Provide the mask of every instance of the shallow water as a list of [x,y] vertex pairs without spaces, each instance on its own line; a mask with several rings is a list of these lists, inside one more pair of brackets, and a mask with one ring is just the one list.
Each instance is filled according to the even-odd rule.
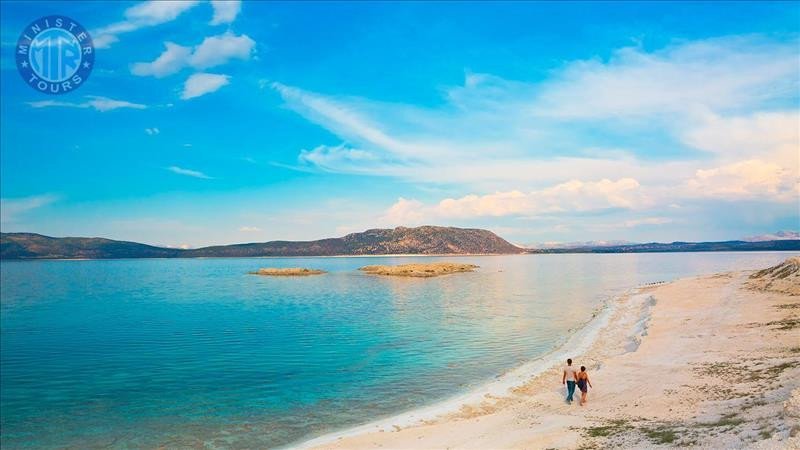
[[[637,285],[695,274],[766,267],[788,257],[788,253],[745,253],[532,255],[434,258],[411,257],[50,261],[1,262],[0,269],[0,442],[3,448],[120,448],[196,446],[246,448],[280,446],[438,401],[473,387],[557,347],[607,299]],[[361,265],[440,261],[472,262],[482,267],[476,272],[429,279],[383,278],[356,272]],[[331,273],[300,278],[252,276],[246,272],[265,266],[321,268]]]

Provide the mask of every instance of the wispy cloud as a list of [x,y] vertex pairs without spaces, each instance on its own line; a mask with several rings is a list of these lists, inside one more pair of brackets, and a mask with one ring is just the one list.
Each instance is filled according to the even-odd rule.
[[243,226],[239,228],[240,233],[241,232],[257,232],[262,231],[259,227],[251,226]]
[[18,221],[24,214],[55,202],[58,198],[57,196],[50,194],[12,198],[4,198],[0,199],[0,222],[5,223],[12,223]]
[[105,112],[120,109],[146,109],[147,105],[121,100],[117,100],[105,97],[97,96],[85,96],[87,100],[80,103],[55,100],[46,100],[27,102],[28,105],[34,108],[62,107],[83,108],[92,108],[101,112]]
[[213,179],[213,178],[200,171],[183,168],[176,166],[171,166],[166,168],[168,170],[172,172],[177,174],[196,178],[205,179]]
[[146,134],[151,135],[156,135],[160,134],[160,130],[158,128],[152,127],[154,128],[145,128],[144,130]]
[[237,36],[230,32],[219,35],[205,38],[202,43],[192,48],[169,42],[165,42],[165,50],[153,62],[139,62],[131,65],[131,71],[134,75],[145,76],[153,76],[159,78],[174,74],[185,68],[192,68],[202,70],[225,64],[234,59],[245,60],[249,59],[255,50],[255,41],[246,35]]
[[131,71],[134,75],[145,76],[154,76],[158,78],[176,73],[188,65],[188,61],[192,54],[192,49],[170,42],[165,42],[165,49],[160,56],[151,62],[147,63],[142,62],[134,63],[131,67]]
[[186,100],[202,96],[209,93],[213,93],[229,83],[230,76],[221,74],[197,73],[189,77],[185,82],[183,91],[181,95],[181,99]]
[[533,110],[537,115],[573,119],[649,117],[670,114],[688,114],[705,111],[730,112],[761,105],[764,101],[789,95],[796,90],[797,63],[796,42],[778,42],[755,36],[735,36],[682,43],[651,52],[646,52],[636,47],[619,49],[607,62],[595,59],[570,63],[558,76],[544,84],[538,94]]
[[210,25],[228,24],[233,22],[241,11],[241,0],[211,0],[211,4],[214,12]]
[[178,16],[196,6],[199,2],[191,0],[150,0],[135,5],[125,10],[123,20],[92,31],[95,48],[107,48],[117,41],[120,34],[131,32],[142,28],[155,26],[175,20]]
[[628,220],[623,223],[624,227],[629,228],[650,225],[661,225],[668,224],[674,222],[674,220],[670,218],[664,217],[646,217],[644,218]]
[[[274,82],[264,83],[278,93],[292,110],[336,135],[341,141],[299,150],[298,164],[320,171],[398,178],[417,183],[446,185],[465,194],[431,203],[405,197],[390,208],[385,217],[413,222],[433,217],[470,217],[516,215],[582,211],[588,208],[621,207],[628,194],[636,193],[635,208],[667,206],[677,202],[710,199],[755,198],[770,202],[797,201],[800,149],[796,92],[800,72],[796,56],[797,39],[773,40],[756,35],[677,43],[651,53],[637,47],[620,49],[608,60],[574,61],[553,72],[549,79],[535,83],[518,82],[486,74],[467,73],[463,85],[444,89],[444,104],[428,108],[316,93]],[[637,187],[612,201],[587,188],[634,179]],[[568,186],[582,186],[571,192]],[[550,194],[570,192],[568,196]]]

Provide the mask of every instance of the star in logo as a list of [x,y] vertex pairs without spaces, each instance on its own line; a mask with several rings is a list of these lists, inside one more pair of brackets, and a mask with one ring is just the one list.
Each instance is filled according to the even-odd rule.
[[87,61],[86,60],[83,64],[84,68],[88,69],[90,66],[89,62]]
[[23,68],[27,68],[28,66],[28,62],[23,60],[21,63],[21,65]]

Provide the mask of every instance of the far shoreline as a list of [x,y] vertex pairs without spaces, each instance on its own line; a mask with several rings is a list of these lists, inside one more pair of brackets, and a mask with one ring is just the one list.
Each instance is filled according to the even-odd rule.
[[743,254],[778,253],[797,254],[799,250],[718,250],[714,251],[675,251],[641,252],[571,252],[549,253],[519,253],[497,254],[393,254],[367,255],[329,255],[307,256],[228,256],[210,257],[206,256],[198,257],[154,257],[122,258],[28,258],[0,259],[1,262],[69,261],[117,261],[140,260],[213,260],[236,259],[299,259],[322,258],[385,258],[396,257],[401,258],[434,257],[480,257],[537,256],[582,255],[591,256],[661,254]]

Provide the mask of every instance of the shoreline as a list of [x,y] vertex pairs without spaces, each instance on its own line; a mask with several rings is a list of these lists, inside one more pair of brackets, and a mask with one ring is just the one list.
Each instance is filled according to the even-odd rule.
[[189,257],[140,257],[118,258],[18,258],[0,259],[3,262],[61,261],[116,261],[139,260],[195,260],[252,259],[299,259],[322,258],[388,258],[397,257],[401,258],[410,257],[475,257],[542,256],[573,255],[594,255],[598,256],[613,255],[654,254],[692,254],[696,253],[707,254],[716,254],[721,253],[730,254],[743,253],[747,254],[770,253],[776,253],[797,254],[798,250],[715,250],[713,251],[672,251],[650,252],[624,252],[590,253],[584,252],[540,253],[524,252],[520,253],[452,254],[387,254],[365,255],[327,255],[305,256],[249,256]]
[[[752,446],[770,448],[777,443],[800,445],[800,427],[788,429],[784,419],[794,401],[800,419],[800,359],[796,355],[800,347],[777,349],[756,327],[776,323],[775,318],[792,321],[800,298],[772,292],[757,292],[744,287],[752,270],[683,277],[666,283],[639,286],[605,302],[598,312],[559,347],[470,391],[433,404],[373,422],[326,434],[293,445],[289,448],[487,448],[602,448],[608,446],[646,448],[678,445],[710,448]],[[588,406],[564,405],[559,366],[568,356],[587,366],[599,391],[590,390]],[[716,369],[701,375],[704,366],[717,367],[747,374],[740,394],[716,379]],[[776,394],[760,385],[764,361],[771,361],[787,380]],[[656,377],[648,382],[630,374],[641,370]],[[772,328],[767,329],[780,339],[786,331]],[[768,302],[775,308],[766,308],[755,301]],[[702,386],[715,385],[710,395]],[[767,415],[754,415],[767,410]]]
[[542,355],[497,375],[493,378],[480,383],[475,387],[467,391],[433,403],[387,417],[326,434],[282,447],[294,449],[312,449],[332,443],[343,438],[355,437],[372,432],[385,433],[401,428],[411,427],[439,419],[449,414],[457,413],[465,406],[481,402],[486,399],[504,396],[530,379],[540,375],[551,367],[554,361],[568,358],[586,351],[594,344],[598,334],[606,327],[619,299],[645,295],[640,291],[670,282],[656,282],[630,288],[622,294],[606,300],[593,311],[593,317],[574,329],[564,342]]

